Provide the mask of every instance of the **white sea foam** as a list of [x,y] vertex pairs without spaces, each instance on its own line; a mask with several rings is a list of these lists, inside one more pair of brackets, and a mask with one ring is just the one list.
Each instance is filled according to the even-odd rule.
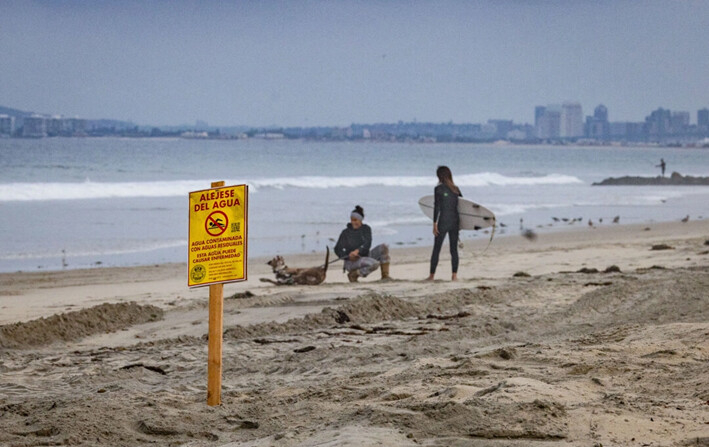
[[[345,188],[374,186],[397,187],[426,187],[435,185],[435,179],[430,176],[374,176],[352,177],[337,177],[305,176],[303,177],[289,177],[254,180],[249,182],[250,187],[257,189],[273,188],[284,189],[289,187],[322,189],[333,188]],[[536,185],[549,184],[554,185],[584,183],[577,177],[559,174],[552,174],[534,177],[511,177],[496,173],[484,173],[468,174],[456,176],[455,180],[457,185],[463,187],[498,186],[525,185]]]
[[66,200],[87,199],[117,198],[156,197],[166,197],[186,195],[190,191],[204,189],[210,182],[202,181],[175,181],[153,182],[130,182],[116,183],[87,181],[79,183],[16,183],[0,184],[0,201]]
[[[57,182],[49,183],[10,183],[0,184],[0,202],[17,201],[97,199],[108,198],[171,197],[185,196],[188,192],[205,189],[210,182],[206,180],[178,180],[176,181],[144,182],[95,182],[91,181],[70,183]],[[375,186],[392,187],[427,187],[435,184],[435,180],[430,176],[379,176],[345,177],[304,176],[298,177],[267,178],[246,180],[252,193],[260,190],[297,188],[312,189],[348,188]],[[552,174],[535,177],[511,177],[496,173],[461,174],[455,178],[457,184],[462,187],[536,185],[563,185],[584,183],[577,177],[559,174]],[[244,183],[244,179],[227,181],[227,185]]]
[[[490,204],[489,209],[499,218],[503,216],[522,214],[532,210],[561,208],[570,205],[562,203],[542,203],[538,204]],[[373,231],[385,232],[388,227],[415,225],[426,225],[431,223],[431,219],[418,213],[417,213],[389,219],[384,219],[368,220],[367,223],[372,227]]]
[[490,210],[494,212],[497,217],[519,214],[523,214],[528,211],[542,209],[552,209],[564,207],[570,205],[562,203],[551,203],[529,204],[518,204],[514,203],[512,204],[493,204],[489,205]]
[[372,220],[366,222],[373,228],[379,228],[391,226],[402,225],[423,224],[431,222],[431,219],[425,216],[416,215],[415,217],[411,216],[407,216],[399,218],[395,218],[386,220]]

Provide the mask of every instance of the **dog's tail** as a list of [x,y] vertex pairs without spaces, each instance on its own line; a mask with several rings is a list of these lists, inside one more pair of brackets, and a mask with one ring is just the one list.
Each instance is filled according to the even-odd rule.
[[324,267],[324,273],[326,273],[329,265],[329,246],[326,246],[326,255]]

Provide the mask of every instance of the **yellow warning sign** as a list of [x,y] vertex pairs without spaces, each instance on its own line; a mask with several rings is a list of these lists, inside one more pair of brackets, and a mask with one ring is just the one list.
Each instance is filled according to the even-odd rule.
[[189,192],[189,225],[188,286],[193,287],[247,280],[247,266],[248,185],[236,185]]

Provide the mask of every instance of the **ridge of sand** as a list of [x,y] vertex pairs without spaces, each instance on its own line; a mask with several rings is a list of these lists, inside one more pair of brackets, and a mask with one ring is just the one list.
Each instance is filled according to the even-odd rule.
[[86,309],[63,313],[27,322],[21,322],[0,326],[0,348],[23,348],[39,346],[53,343],[59,341],[74,341],[89,336],[106,332],[113,332],[131,326],[161,319],[164,313],[162,309],[151,305],[139,305],[131,301],[130,303],[106,303]]

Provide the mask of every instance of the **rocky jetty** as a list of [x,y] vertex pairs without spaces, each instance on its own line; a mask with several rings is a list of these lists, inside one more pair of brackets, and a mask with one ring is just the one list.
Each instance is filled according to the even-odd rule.
[[669,177],[663,177],[659,176],[655,177],[648,177],[628,176],[616,178],[607,178],[600,182],[595,182],[591,185],[595,186],[642,185],[658,185],[662,186],[671,185],[705,185],[709,186],[709,177],[702,177],[684,176],[674,171]]

